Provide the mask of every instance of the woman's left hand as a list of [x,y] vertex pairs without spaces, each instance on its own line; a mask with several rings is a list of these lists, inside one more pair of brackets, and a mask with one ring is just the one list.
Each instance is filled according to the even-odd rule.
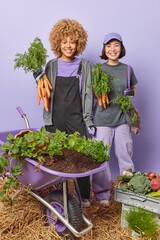
[[96,129],[93,125],[92,127],[87,127],[87,130],[89,134],[94,136],[95,134]]

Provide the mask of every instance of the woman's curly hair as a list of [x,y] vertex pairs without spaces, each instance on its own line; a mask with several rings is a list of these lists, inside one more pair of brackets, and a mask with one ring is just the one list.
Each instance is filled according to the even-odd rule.
[[61,54],[60,44],[61,42],[64,38],[69,36],[70,37],[77,43],[77,49],[75,55],[76,56],[77,56],[83,52],[86,46],[88,34],[87,33],[84,29],[82,25],[75,20],[67,19],[61,19],[63,20],[59,20],[53,27],[49,35],[49,41],[51,46],[51,50],[52,50],[54,54],[60,57],[62,53]]

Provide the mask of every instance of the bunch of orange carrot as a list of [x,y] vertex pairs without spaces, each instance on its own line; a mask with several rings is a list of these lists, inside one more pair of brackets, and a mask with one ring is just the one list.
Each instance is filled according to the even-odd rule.
[[102,65],[101,63],[96,63],[95,66],[94,64],[92,69],[93,75],[93,82],[92,84],[95,96],[97,97],[99,105],[104,107],[104,109],[107,109],[107,105],[109,105],[109,100],[108,95],[112,89],[111,83],[111,80],[117,81],[113,76],[109,75],[104,71],[102,69]]
[[47,74],[43,74],[43,75],[38,81],[37,89],[38,93],[38,105],[40,105],[41,98],[42,98],[44,103],[44,107],[47,112],[49,111],[49,102],[50,94],[50,90],[52,90],[52,88],[51,84],[48,79],[46,75]]
[[109,105],[109,99],[107,94],[105,94],[101,93],[101,94],[98,98],[99,107],[100,105],[101,107],[103,103],[103,107],[106,109],[107,109],[107,105]]

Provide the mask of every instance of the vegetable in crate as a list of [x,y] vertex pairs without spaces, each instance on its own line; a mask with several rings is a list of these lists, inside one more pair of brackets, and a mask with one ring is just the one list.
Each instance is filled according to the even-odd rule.
[[135,172],[131,170],[133,169],[129,169],[125,171],[124,171],[122,175],[117,177],[118,183],[118,187],[122,189],[121,190],[125,191],[130,190],[137,193],[147,194],[147,195],[155,197],[160,198],[160,177],[157,173],[151,172],[147,173],[147,174],[143,172]]
[[154,178],[160,178],[160,177],[157,173],[151,172],[150,171],[147,175],[147,177],[151,180]]
[[151,187],[150,185],[151,181],[149,179],[146,175],[141,173],[137,173],[137,174],[133,176],[131,180],[129,181],[128,186],[129,190],[133,191],[133,192],[142,194],[146,194],[151,191]]
[[[27,53],[25,50],[24,54],[17,53],[14,62],[15,62],[14,69],[16,69],[21,67],[24,69],[25,73],[32,72],[36,74],[37,74],[41,71],[42,67],[46,64],[46,58],[48,57],[47,52],[47,51],[44,47],[41,41],[37,36],[34,41],[30,44],[31,46],[29,47]],[[50,83],[45,74],[38,80],[37,88],[38,92],[38,106],[40,103],[41,97],[43,98],[44,106],[47,112],[48,110],[49,112],[49,107],[50,90],[52,90],[52,87]]]
[[151,181],[150,185],[151,185],[152,190],[156,191],[160,190],[160,178],[153,178]]
[[148,196],[153,197],[160,199],[160,190],[156,191],[154,191],[147,194]]
[[121,190],[125,191],[129,190],[128,182],[129,184],[129,182],[135,174],[137,172],[135,172],[131,169],[127,169],[127,170],[123,172],[122,176],[118,176],[117,178],[118,182],[119,180],[118,187],[122,189]]
[[103,103],[103,107],[106,109],[106,103],[109,104],[109,100],[108,95],[112,89],[112,88],[110,84],[110,80],[115,80],[112,76],[107,74],[107,73],[103,71],[101,67],[103,65],[100,63],[95,63],[97,64],[93,65],[93,86],[94,92],[97,98],[98,98],[98,102],[101,107]]

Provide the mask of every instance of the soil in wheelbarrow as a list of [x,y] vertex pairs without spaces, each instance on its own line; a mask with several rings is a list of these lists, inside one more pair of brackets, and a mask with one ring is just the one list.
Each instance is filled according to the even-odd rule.
[[64,148],[63,150],[62,148],[63,155],[58,155],[54,154],[52,159],[48,156],[50,155],[43,155],[44,159],[45,157],[45,161],[42,165],[52,170],[59,171],[57,172],[72,173],[83,173],[94,169],[100,166],[102,164],[94,162],[92,158],[77,152],[77,150]]

